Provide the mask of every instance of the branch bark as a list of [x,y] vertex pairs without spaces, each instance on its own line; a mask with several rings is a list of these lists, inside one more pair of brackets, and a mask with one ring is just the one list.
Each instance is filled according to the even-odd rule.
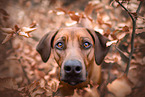
[[[129,14],[129,15],[132,20],[133,29],[132,30],[131,43],[131,50],[129,56],[129,61],[128,62],[124,73],[127,75],[128,75],[128,73],[131,61],[134,50],[134,40],[135,36],[136,24],[137,17],[136,17],[131,14],[128,9],[123,6],[122,3],[119,2],[119,0],[114,0]],[[140,3],[136,11],[137,16],[138,16],[139,11],[144,0],[140,0]]]

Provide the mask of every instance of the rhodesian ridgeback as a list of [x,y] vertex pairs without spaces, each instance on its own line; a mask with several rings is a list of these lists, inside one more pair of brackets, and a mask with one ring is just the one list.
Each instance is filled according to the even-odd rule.
[[54,58],[60,67],[60,83],[62,86],[60,89],[61,96],[62,95],[64,96],[69,95],[73,95],[74,91],[74,89],[80,89],[86,86],[90,83],[90,81],[94,83],[95,84],[99,84],[101,79],[101,68],[100,64],[101,64],[104,58],[109,50],[109,47],[106,47],[106,43],[108,39],[100,34],[100,33],[93,30],[88,29],[80,27],[70,27],[66,28],[62,28],[56,31],[53,31],[47,34],[42,38],[37,46],[37,50],[40,54],[42,58],[42,60],[46,63],[49,58],[51,53],[53,53],[54,57]]

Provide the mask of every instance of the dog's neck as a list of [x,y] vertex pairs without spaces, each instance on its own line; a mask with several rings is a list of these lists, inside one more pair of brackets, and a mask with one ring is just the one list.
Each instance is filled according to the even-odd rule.
[[[90,69],[88,69],[88,73],[87,80],[86,81],[74,86],[70,85],[69,84],[62,81],[60,81],[60,86],[59,93],[60,95],[64,95],[68,96],[69,95],[73,95],[75,89],[81,89],[85,87],[87,87],[91,80],[92,83],[90,84],[100,84],[101,78],[101,66],[98,66],[94,61],[92,64],[88,64],[91,66],[87,67]],[[97,70],[97,74],[96,72]]]

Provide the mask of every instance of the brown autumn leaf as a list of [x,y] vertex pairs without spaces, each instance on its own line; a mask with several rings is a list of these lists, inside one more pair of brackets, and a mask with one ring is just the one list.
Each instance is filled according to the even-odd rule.
[[39,87],[33,92],[29,94],[33,97],[35,97],[39,95],[40,96],[41,95],[42,96],[45,91],[45,89]]
[[2,91],[6,89],[18,89],[18,86],[16,82],[13,78],[0,78],[0,91]]
[[127,32],[129,31],[129,27],[125,25],[122,29],[122,31]]
[[45,91],[46,93],[46,90],[39,85],[41,84],[37,81],[34,81],[34,82],[29,85],[28,85],[24,87],[19,88],[18,90],[21,92],[22,92],[23,95],[28,96],[35,97],[39,95],[43,95]]
[[59,86],[59,82],[55,81],[51,84],[51,88],[52,92],[56,92],[57,91]]
[[37,88],[38,84],[39,86],[39,82],[35,81],[28,86],[28,90],[30,93],[33,92],[34,89]]
[[36,75],[40,77],[40,78],[44,78],[45,74],[43,71],[40,71],[36,69],[35,70]]
[[21,31],[18,33],[20,36],[24,36],[28,38],[29,37],[30,37],[29,33],[26,33]]
[[68,14],[72,20],[73,20],[78,22],[80,19],[80,15],[79,15],[73,11],[69,11]]
[[118,40],[111,40],[113,41],[109,41],[106,43],[106,47],[108,47],[112,45],[112,44],[116,44]]
[[30,37],[30,34],[29,33],[36,30],[36,28],[32,28],[36,26],[36,22],[34,22],[29,26],[31,27],[23,27],[21,28],[17,25],[14,26],[14,28],[0,28],[3,32],[4,33],[6,33],[7,34],[5,38],[2,43],[3,44],[10,40],[13,36],[13,34],[17,34],[21,36]]
[[131,13],[137,20],[137,16],[138,17],[136,12],[132,13]]
[[107,29],[107,31],[105,31],[104,36],[108,37],[109,36],[111,32],[110,29]]
[[75,89],[74,92],[75,93],[71,96],[74,97],[83,97],[77,93],[77,89]]
[[71,21],[66,21],[65,24],[67,26],[71,26],[77,24],[77,21],[69,20]]
[[15,25],[14,28],[13,28],[15,33],[17,33],[18,30],[19,32],[20,27],[17,25]]
[[114,40],[118,39],[117,38],[115,34],[111,34],[111,36],[113,39]]
[[66,15],[67,11],[64,9],[62,8],[56,8],[56,10],[64,12]]
[[126,75],[121,76],[123,77],[118,78],[111,83],[110,82],[107,86],[108,90],[112,93],[117,97],[124,97],[130,94],[132,90],[132,82],[128,79]]
[[36,27],[37,25],[36,21],[33,21],[30,25],[29,27],[32,28]]
[[100,95],[98,91],[97,90],[98,86],[93,86],[93,88],[90,88],[90,86],[86,88],[85,89],[83,89],[87,91],[84,96],[85,97],[100,97]]
[[13,34],[7,34],[5,38],[2,42],[2,44],[3,44],[10,40],[13,36]]
[[126,33],[122,32],[121,32],[116,35],[116,36],[118,40],[119,40],[123,39],[126,35]]
[[91,3],[87,5],[84,11],[86,16],[87,16],[87,17],[91,15],[93,10],[95,7],[95,5],[94,5]]
[[112,27],[112,25],[108,23],[103,23],[110,28]]
[[36,28],[24,27],[23,27],[19,30],[18,34],[21,36],[30,37],[29,33],[36,30]]
[[11,28],[0,28],[0,30],[1,30],[5,33],[9,34],[13,34],[14,32],[15,31]]

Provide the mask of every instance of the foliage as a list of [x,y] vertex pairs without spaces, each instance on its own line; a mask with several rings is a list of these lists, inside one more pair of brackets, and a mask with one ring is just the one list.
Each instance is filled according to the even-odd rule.
[[[0,13],[0,42],[2,43],[0,46],[1,53],[0,56],[0,95],[10,97],[32,97],[37,97],[57,96],[58,89],[60,88],[59,83],[58,76],[59,68],[54,59],[50,59],[48,63],[43,63],[39,55],[36,51],[35,48],[37,44],[41,37],[49,31],[62,27],[77,26],[81,26],[99,31],[102,35],[106,36],[109,40],[106,45],[112,47],[109,53],[106,57],[102,66],[102,83],[100,86],[91,84],[93,88],[89,85],[83,89],[79,90],[76,89],[73,97],[83,97],[81,96],[90,97],[126,97],[124,96],[133,97],[137,97],[135,96],[143,97],[145,89],[144,83],[145,81],[144,75],[145,71],[145,55],[144,51],[145,45],[145,32],[144,9],[145,7],[139,4],[145,4],[144,0],[124,0],[120,1],[116,0],[113,1],[109,0],[75,0],[73,1],[57,0],[7,0],[9,1],[2,0],[1,4]],[[131,25],[133,25],[132,20],[135,20],[135,27]],[[133,40],[131,34],[134,33]],[[31,24],[31,25],[27,27],[25,26]],[[140,6],[141,10],[138,10]],[[135,31],[133,33],[133,28]]]

